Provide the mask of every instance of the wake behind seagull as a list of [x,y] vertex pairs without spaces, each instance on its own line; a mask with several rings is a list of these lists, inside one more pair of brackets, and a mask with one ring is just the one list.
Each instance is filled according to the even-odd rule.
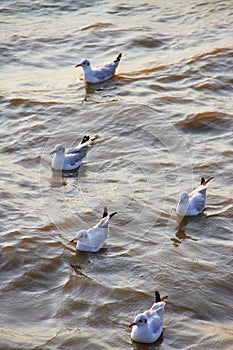
[[164,300],[168,297],[166,296],[161,299],[159,291],[155,291],[155,301],[149,310],[143,312],[138,314],[130,325],[131,329],[131,339],[137,342],[150,344],[153,343],[159,339],[163,332],[164,325],[163,320],[164,312],[164,308],[166,304]]
[[66,151],[64,146],[60,144],[57,144],[54,149],[50,152],[50,154],[54,154],[51,164],[52,169],[58,171],[69,171],[77,169],[81,164],[91,146],[93,141],[97,138],[98,138],[98,134],[91,137],[89,135],[85,135],[82,140],[78,145],[78,146],[73,149],[70,149]]
[[90,83],[100,83],[105,81],[111,78],[115,73],[116,69],[118,66],[122,56],[121,52],[114,61],[108,64],[107,64],[101,68],[92,69],[90,61],[86,59],[84,59],[78,64],[74,67],[82,67],[84,71],[84,78],[85,82]]
[[77,241],[76,248],[76,249],[80,251],[93,252],[98,252],[104,245],[109,231],[109,227],[110,219],[118,212],[113,212],[112,214],[108,214],[107,207],[105,207],[104,210],[102,219],[94,226],[87,230],[81,230],[77,233],[75,238],[70,241],[73,242]]
[[202,177],[201,182],[201,184],[189,194],[186,192],[182,192],[180,195],[178,203],[176,209],[177,214],[181,216],[195,216],[200,214],[204,211],[205,207],[206,199],[206,194],[207,186],[208,182],[214,178],[215,177],[210,177],[210,178],[206,180]]

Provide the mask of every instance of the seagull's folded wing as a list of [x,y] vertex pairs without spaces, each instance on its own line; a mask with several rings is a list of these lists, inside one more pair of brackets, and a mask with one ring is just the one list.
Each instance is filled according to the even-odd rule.
[[75,162],[80,160],[84,158],[85,158],[90,146],[88,145],[84,146],[86,147],[81,147],[79,150],[78,148],[70,150],[66,153],[66,157],[70,159],[70,161]]
[[163,324],[162,320],[158,317],[154,317],[154,318],[151,322],[151,328],[153,332],[157,335],[156,338],[159,338],[161,334],[163,331]]
[[77,163],[82,162],[83,158],[84,158],[80,152],[78,152],[76,153],[68,154],[65,159],[65,163],[68,164],[75,165]]
[[106,233],[104,228],[98,227],[94,226],[96,227],[91,228],[88,232],[88,245],[95,247],[98,247],[104,244],[106,237]]
[[69,155],[74,155],[80,152],[79,151],[79,150],[75,148],[76,149],[71,149],[67,150],[66,154]]
[[113,62],[109,64],[107,64],[101,68],[96,70],[95,73],[96,77],[100,80],[103,80],[109,78],[114,74],[117,67],[119,63],[120,62]]
[[190,211],[196,211],[200,213],[204,210],[205,204],[205,195],[204,197],[201,193],[197,193],[196,195],[190,198],[190,204],[189,202]]

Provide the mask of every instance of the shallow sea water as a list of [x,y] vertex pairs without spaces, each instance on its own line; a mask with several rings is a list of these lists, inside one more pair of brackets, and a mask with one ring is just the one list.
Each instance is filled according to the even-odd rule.
[[[232,75],[233,60],[232,37],[233,1],[125,1],[22,1],[4,0],[0,6],[1,137],[0,152],[1,161],[0,202],[1,231],[0,236],[0,349],[83,349],[150,349],[231,350],[233,345],[232,310],[232,111],[233,82]],[[129,325],[136,314],[152,306],[154,289],[169,296],[164,319],[166,328],[163,337],[156,343],[148,346],[131,342]],[[75,146],[86,133],[99,135],[76,176],[66,177],[52,173],[50,152],[56,143],[62,143],[67,147]],[[70,241],[78,230],[93,226],[99,219],[106,204],[110,211],[119,211],[112,221],[106,246],[97,254],[76,252]],[[178,194],[184,190],[191,191],[199,182],[202,176],[215,178],[209,184],[206,209],[203,215],[179,221],[175,213]],[[82,70],[74,67],[82,58],[89,58],[94,66],[111,62],[121,51],[123,56],[115,77],[106,83],[89,86],[84,85]]]

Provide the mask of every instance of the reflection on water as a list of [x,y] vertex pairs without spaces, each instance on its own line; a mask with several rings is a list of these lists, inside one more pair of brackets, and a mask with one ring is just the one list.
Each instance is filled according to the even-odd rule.
[[[51,169],[51,173],[52,175],[50,179],[50,184],[51,188],[55,188],[65,186],[67,185],[67,181],[65,180],[63,176],[63,172],[61,171],[55,171]],[[67,177],[69,176],[68,174]]]
[[120,82],[118,77],[117,76],[112,78],[112,79],[102,83],[98,83],[92,84],[83,82],[84,88],[85,86],[85,91],[83,95],[83,98],[82,103],[92,103],[96,104],[101,103],[109,103],[113,102],[118,101],[119,98],[118,93],[117,86],[120,86]]
[[187,235],[186,232],[185,228],[188,224],[193,218],[191,217],[189,217],[185,216],[187,217],[183,217],[181,221],[179,221],[179,217],[177,218],[179,222],[178,226],[176,228],[176,235],[175,233],[176,238],[171,238],[171,239],[174,243],[175,246],[179,246],[182,242],[182,240],[189,239],[194,241],[198,241],[198,239],[194,238],[190,235]]

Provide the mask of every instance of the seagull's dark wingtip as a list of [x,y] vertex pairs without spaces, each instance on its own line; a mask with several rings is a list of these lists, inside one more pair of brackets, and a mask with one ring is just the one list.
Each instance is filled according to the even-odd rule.
[[155,291],[155,302],[157,303],[161,301],[161,297],[159,292],[157,291]]
[[110,220],[115,214],[116,216],[117,212],[113,212],[113,213],[109,215]]
[[159,292],[157,291],[155,291],[155,303],[157,303],[165,300],[169,297],[167,295],[162,297],[162,299]]
[[103,218],[107,216],[108,216],[108,211],[106,205],[104,208],[103,214]]
[[213,177],[208,178],[210,179],[205,180],[205,179],[203,176],[201,179],[201,185],[205,185],[210,181],[213,179],[215,178]]
[[114,61],[115,62],[119,62],[121,60],[122,54],[121,52]]
[[84,135],[83,140],[82,138],[81,144],[82,144],[90,140],[90,136],[88,135]]

